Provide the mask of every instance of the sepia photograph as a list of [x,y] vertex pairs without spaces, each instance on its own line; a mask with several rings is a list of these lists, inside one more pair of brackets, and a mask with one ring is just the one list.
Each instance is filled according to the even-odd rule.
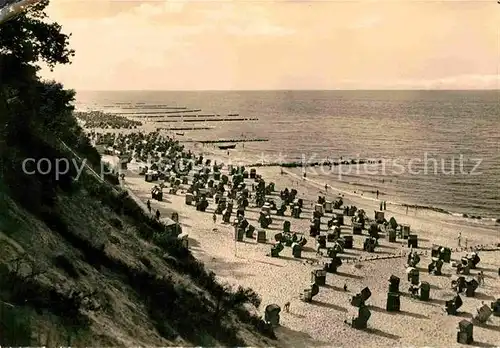
[[0,347],[253,347],[298,348],[321,347],[500,347],[500,1],[489,0],[0,0]]

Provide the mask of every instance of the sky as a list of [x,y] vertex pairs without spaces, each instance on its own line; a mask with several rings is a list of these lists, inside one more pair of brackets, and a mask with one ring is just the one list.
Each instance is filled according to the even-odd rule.
[[67,87],[79,90],[181,90],[368,89],[498,89],[500,84],[500,6],[496,0],[444,1],[423,0],[361,1],[253,0],[155,0],[147,1],[113,0],[52,0],[47,11],[51,19],[60,23],[66,33],[72,33],[71,47],[77,52],[72,65],[57,68],[52,72],[44,69],[41,76],[63,82]]

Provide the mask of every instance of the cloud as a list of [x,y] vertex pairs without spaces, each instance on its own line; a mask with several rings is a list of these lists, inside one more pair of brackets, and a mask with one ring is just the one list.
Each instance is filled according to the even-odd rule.
[[374,86],[413,86],[442,85],[467,88],[490,88],[499,63],[498,31],[500,16],[496,3],[417,2],[411,1],[385,2],[280,1],[276,2],[250,1],[206,1],[174,0],[145,2],[93,0],[79,1],[52,0],[50,11],[51,17],[62,24],[65,31],[73,33],[71,45],[77,51],[73,66],[56,68],[54,73],[44,72],[44,76],[58,79],[73,88],[92,89],[279,89],[336,88],[370,88]]
[[352,29],[368,29],[376,26],[382,22],[382,18],[380,16],[372,15],[371,16],[363,17],[353,23],[350,27]]
[[499,89],[500,83],[500,75],[495,74],[487,75],[479,75],[470,74],[466,75],[449,76],[433,79],[409,79],[381,82],[382,81],[352,80],[347,79],[339,81],[339,84],[345,88],[349,89],[364,84],[366,88],[381,89],[432,89],[443,90],[456,89],[458,85],[460,89]]

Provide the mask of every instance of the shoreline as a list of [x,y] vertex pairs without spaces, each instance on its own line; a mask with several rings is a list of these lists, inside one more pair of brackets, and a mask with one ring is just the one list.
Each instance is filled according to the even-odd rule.
[[[431,302],[424,302],[413,299],[408,295],[405,263],[409,250],[406,240],[398,239],[395,244],[382,237],[375,253],[364,252],[362,247],[366,232],[361,236],[354,235],[354,248],[340,254],[343,262],[337,274],[328,274],[326,284],[310,304],[299,300],[299,292],[310,284],[311,274],[326,259],[317,255],[314,248],[315,239],[309,236],[309,217],[319,193],[329,198],[340,193],[333,188],[324,193],[324,184],[288,170],[281,174],[280,167],[260,167],[256,171],[267,182],[276,182],[276,191],[270,197],[276,196],[284,187],[296,189],[299,197],[304,199],[304,216],[299,219],[291,218],[289,212],[283,217],[273,216],[272,226],[265,230],[267,243],[257,243],[256,238],[235,242],[233,225],[213,221],[214,204],[212,198],[206,212],[197,211],[194,206],[185,204],[185,185],[175,194],[165,194],[162,202],[151,200],[152,209],[160,209],[162,217],[168,217],[172,211],[176,211],[184,233],[188,235],[189,248],[195,257],[204,263],[208,270],[215,272],[217,279],[230,285],[250,287],[262,297],[262,305],[259,314],[267,304],[277,304],[282,308],[287,301],[291,303],[290,312],[281,311],[280,326],[276,331],[280,342],[290,347],[349,346],[384,347],[394,345],[435,346],[437,341],[446,346],[456,346],[456,323],[464,318],[443,315],[442,306],[453,294],[450,290],[450,277],[455,270],[448,265],[443,268],[443,276],[435,276],[423,271],[431,260],[430,253],[433,244],[448,246],[453,250],[453,258],[458,260],[473,248],[479,248],[481,260],[479,269],[484,270],[488,285],[480,288],[480,296],[465,299],[461,311],[472,316],[484,297],[495,295],[500,289],[495,279],[500,255],[497,247],[487,252],[483,246],[499,243],[498,232],[481,226],[467,225],[458,230],[454,216],[425,210],[405,215],[404,207],[388,203],[385,213],[387,219],[394,217],[398,223],[410,224],[412,233],[418,234],[419,245],[416,250],[422,259],[419,265],[421,280],[432,284]],[[276,233],[281,231],[284,219],[292,222],[292,231],[304,235],[308,241],[300,259],[294,258],[289,247],[285,249],[278,258],[267,257]],[[359,290],[368,286],[372,293],[368,306],[372,314],[366,330],[357,330],[342,323],[349,317],[350,299]],[[151,198],[150,190],[157,182],[147,182],[130,167],[125,176],[124,186],[142,203]],[[402,311],[399,315],[385,311],[387,280],[392,273],[402,280],[401,293]],[[371,218],[379,203],[375,198],[351,192],[352,186],[346,186],[343,205],[353,205],[364,210]],[[478,343],[493,344],[496,340],[492,330],[476,325],[473,336]],[[256,227],[259,209],[251,205],[245,212],[245,217]],[[203,156],[226,164],[229,160],[221,153]],[[468,247],[457,248],[456,236],[460,229]],[[350,218],[346,218],[346,225],[342,227],[342,234],[352,234]],[[492,326],[496,327],[498,320],[492,317]],[[348,288],[347,292],[342,289],[344,283]],[[221,172],[227,173],[227,166]],[[323,219],[323,233],[326,227]]]
[[[479,216],[472,214],[467,214],[467,217],[462,213],[438,207],[400,201],[391,195],[389,199],[384,199],[382,194],[380,199],[362,194],[358,194],[357,191],[374,194],[371,190],[361,190],[355,186],[367,186],[362,184],[347,183],[334,179],[334,175],[329,181],[328,186],[334,190],[345,194],[354,195],[367,200],[379,202],[385,200],[387,204],[413,209],[433,212],[442,215],[443,218],[457,218],[461,220],[465,223],[484,226],[490,226],[498,229],[498,233],[500,233],[500,217],[496,217],[492,214],[487,217]],[[214,147],[196,145],[193,143],[182,143],[189,149],[196,153],[201,153],[210,157],[218,159],[223,163],[236,163],[247,166],[253,163],[249,158],[249,154],[245,152],[244,148],[240,148],[232,151],[233,156],[227,156],[224,150],[219,150]],[[301,167],[291,169],[277,165],[273,166],[267,165],[254,167],[258,169],[271,168],[282,169],[289,172],[294,169],[302,171]],[[315,182],[323,188],[325,183]],[[302,181],[302,176],[298,178]],[[470,217],[474,216],[477,218]]]

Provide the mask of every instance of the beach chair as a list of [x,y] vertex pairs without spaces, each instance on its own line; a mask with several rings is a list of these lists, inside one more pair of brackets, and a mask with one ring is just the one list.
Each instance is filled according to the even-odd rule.
[[337,273],[337,271],[338,267],[342,265],[342,261],[341,258],[337,257],[335,257],[330,260],[332,261],[326,262],[324,264],[324,270],[329,273]]
[[187,205],[191,205],[193,201],[194,198],[192,193],[186,193],[185,198],[185,204]]
[[487,305],[482,305],[481,307],[477,309],[477,313],[475,317],[474,316],[474,320],[481,323],[485,323],[488,321],[492,314],[493,313],[491,308]]
[[247,229],[246,230],[245,235],[248,239],[249,238],[253,239],[254,237],[255,227],[253,225],[249,225]]
[[419,280],[419,270],[413,267],[408,267],[406,271],[408,279],[412,285],[418,285],[420,281]]
[[493,302],[491,302],[491,308],[493,312],[493,315],[497,317],[500,317],[500,298]]
[[388,292],[387,296],[386,305],[386,310],[389,312],[399,312],[400,310],[400,294],[395,292]]
[[465,291],[466,297],[473,297],[475,296],[475,292],[479,285],[477,281],[473,278],[470,278],[465,281]]
[[291,222],[287,220],[286,219],[283,223],[283,232],[288,233],[290,232],[291,226]]
[[257,243],[265,243],[267,242],[266,231],[262,230],[259,230],[257,234]]
[[461,298],[457,295],[451,300],[446,301],[445,304],[445,309],[448,315],[457,315],[457,310],[462,306],[463,302]]
[[280,252],[284,249],[284,248],[283,244],[279,243],[276,243],[271,249],[271,257],[279,257]]
[[389,292],[392,293],[399,293],[400,279],[400,278],[394,275],[391,275],[389,279]]
[[342,237],[344,241],[344,249],[352,249],[353,247],[353,236],[351,235],[346,235]]
[[374,219],[376,223],[383,223],[385,220],[385,216],[383,211],[374,211]]
[[351,321],[351,326],[356,329],[362,330],[367,328],[367,324],[370,317],[371,317],[371,313],[369,309],[365,306],[363,306],[357,308],[357,315],[354,316]]
[[273,326],[279,326],[281,308],[276,304],[271,304],[265,307],[265,322],[272,325]]
[[473,324],[467,320],[463,320],[459,322],[458,326],[457,339],[457,343],[464,344],[469,344],[473,343]]
[[318,269],[311,272],[311,282],[320,286],[322,286],[326,285],[326,271],[322,269]]
[[430,284],[427,282],[420,282],[419,287],[419,299],[423,301],[426,301],[430,300]]
[[302,249],[301,245],[297,243],[293,243],[291,246],[292,250],[292,254],[294,258],[301,258],[301,255]]
[[325,213],[332,213],[333,209],[333,202],[329,201],[325,201],[324,205]]
[[402,224],[400,225],[401,229],[401,238],[404,239],[408,239],[410,234],[410,225],[406,224]]
[[418,236],[414,234],[410,234],[408,238],[408,242],[407,243],[409,248],[418,248]]

